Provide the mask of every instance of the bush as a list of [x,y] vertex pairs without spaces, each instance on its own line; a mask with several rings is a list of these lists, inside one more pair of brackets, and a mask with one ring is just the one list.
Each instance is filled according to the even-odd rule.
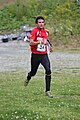
[[26,24],[30,25],[31,26],[35,26],[35,20],[36,16],[41,15],[46,19],[46,26],[50,31],[52,38],[55,36],[59,36],[59,39],[62,39],[62,36],[79,35],[80,35],[80,10],[79,6],[75,3],[75,0],[70,0],[72,1],[66,0],[57,0],[59,1],[53,0],[34,0],[32,1],[28,0],[16,0],[16,2],[14,4],[6,6],[2,9],[0,11],[0,31],[8,30],[19,29],[21,25]]

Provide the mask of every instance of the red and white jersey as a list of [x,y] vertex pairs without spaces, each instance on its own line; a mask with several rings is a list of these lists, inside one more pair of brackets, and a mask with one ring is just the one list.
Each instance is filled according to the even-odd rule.
[[[36,41],[43,40],[43,41],[48,39],[48,35],[49,31],[45,29],[40,29],[36,27],[37,28],[35,28],[31,31],[30,38],[30,42],[31,40]],[[37,45],[31,46],[31,52],[35,54],[46,54],[47,52],[47,46],[43,44],[39,44]]]

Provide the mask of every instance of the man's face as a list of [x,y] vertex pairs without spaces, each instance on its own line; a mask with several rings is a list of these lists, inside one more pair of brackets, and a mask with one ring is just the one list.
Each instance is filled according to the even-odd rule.
[[39,19],[37,23],[37,27],[41,29],[45,28],[44,27],[44,20],[43,19]]

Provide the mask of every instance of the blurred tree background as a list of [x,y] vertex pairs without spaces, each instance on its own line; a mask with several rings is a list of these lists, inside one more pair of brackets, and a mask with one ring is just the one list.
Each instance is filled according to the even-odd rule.
[[[67,46],[67,45],[75,47],[79,47],[80,45],[80,10],[79,0],[77,3],[77,0],[42,0],[14,0],[10,2],[11,4],[4,5],[0,10],[0,33],[3,33],[5,31],[13,31],[14,29],[19,30],[21,25],[25,25],[26,24],[32,27],[36,26],[35,25],[35,18],[39,15],[43,16],[44,17],[46,21],[46,25],[45,26],[50,32],[50,38],[54,44],[56,46],[60,46],[64,45]],[[8,0],[7,2],[8,3]]]

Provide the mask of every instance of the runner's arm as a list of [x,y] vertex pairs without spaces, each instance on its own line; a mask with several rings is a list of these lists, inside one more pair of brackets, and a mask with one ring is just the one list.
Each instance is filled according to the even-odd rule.
[[30,46],[34,46],[42,43],[40,42],[42,41],[35,41],[32,39],[30,39]]

